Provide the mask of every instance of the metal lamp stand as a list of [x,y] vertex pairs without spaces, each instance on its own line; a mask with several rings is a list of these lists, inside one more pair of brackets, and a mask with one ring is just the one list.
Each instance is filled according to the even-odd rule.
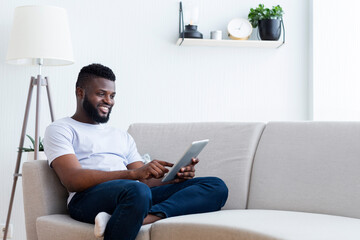
[[38,157],[39,151],[39,132],[40,112],[41,86],[46,86],[47,94],[51,117],[51,121],[54,121],[54,117],[51,98],[50,95],[49,84],[48,77],[42,78],[41,73],[42,59],[38,59],[39,70],[39,74],[37,78],[31,77],[26,106],[19,145],[15,170],[13,177],[13,183],[10,201],[8,211],[6,223],[3,238],[3,240],[6,240],[11,214],[18,176],[19,177],[23,175],[19,171],[20,166],[21,162],[22,153],[21,149],[23,148],[27,125],[32,95],[33,90],[34,86],[37,86],[36,107],[35,137],[34,156],[35,161]]

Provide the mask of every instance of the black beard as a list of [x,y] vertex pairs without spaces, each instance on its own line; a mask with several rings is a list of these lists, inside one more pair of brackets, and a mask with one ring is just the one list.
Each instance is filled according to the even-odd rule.
[[89,101],[86,94],[85,93],[85,97],[83,103],[83,107],[85,111],[92,120],[98,123],[104,123],[108,122],[110,116],[111,110],[111,108],[109,108],[109,111],[106,117],[103,117],[99,115],[98,111]]

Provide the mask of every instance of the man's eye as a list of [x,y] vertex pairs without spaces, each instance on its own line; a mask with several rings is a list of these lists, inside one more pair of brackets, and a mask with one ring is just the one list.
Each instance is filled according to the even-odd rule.
[[110,98],[113,99],[115,98],[115,95],[111,95]]
[[104,96],[105,94],[103,93],[99,93],[96,95],[100,96]]

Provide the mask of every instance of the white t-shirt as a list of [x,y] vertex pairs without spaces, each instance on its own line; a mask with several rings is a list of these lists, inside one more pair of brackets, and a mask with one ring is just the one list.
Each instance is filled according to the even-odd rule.
[[[126,132],[110,127],[105,124],[98,124],[96,125],[79,122],[69,117],[67,117],[56,121],[49,125],[46,130],[43,143],[45,152],[50,166],[53,160],[65,154],[75,154],[82,168],[108,171],[127,170],[127,165],[137,161],[142,161],[142,158],[138,152],[133,138]],[[75,193],[70,193],[68,200],[69,202]]]

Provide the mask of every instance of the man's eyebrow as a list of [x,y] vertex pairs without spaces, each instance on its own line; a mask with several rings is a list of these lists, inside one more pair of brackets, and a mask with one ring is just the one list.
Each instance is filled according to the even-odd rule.
[[[98,91],[105,92],[110,92],[112,91],[110,91],[103,89],[98,89]],[[116,92],[112,92],[113,93],[111,94],[116,94]]]

